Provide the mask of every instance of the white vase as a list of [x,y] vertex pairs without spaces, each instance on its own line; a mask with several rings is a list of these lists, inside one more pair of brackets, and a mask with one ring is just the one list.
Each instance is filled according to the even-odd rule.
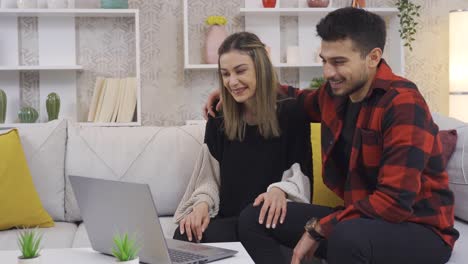
[[139,258],[135,258],[137,259],[127,261],[123,261],[123,262],[116,261],[116,263],[121,264],[139,264]]
[[1,0],[1,8],[17,8],[17,0]]
[[17,0],[17,4],[18,8],[26,9],[31,8],[37,8],[37,0]]
[[47,2],[48,8],[55,9],[63,9],[68,7],[68,0],[48,0]]
[[218,49],[224,40],[228,35],[226,29],[224,25],[211,25],[208,30],[206,34],[205,45],[205,63],[210,64],[217,64],[218,62]]
[[38,257],[30,259],[24,259],[18,258],[18,264],[40,264],[41,262],[41,256],[38,256]]

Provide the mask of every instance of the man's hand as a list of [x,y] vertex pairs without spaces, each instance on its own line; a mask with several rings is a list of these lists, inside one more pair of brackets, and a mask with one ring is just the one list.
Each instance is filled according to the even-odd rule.
[[186,232],[190,242],[194,236],[197,241],[201,241],[203,232],[205,231],[210,221],[208,209],[208,204],[205,202],[201,202],[194,207],[192,212],[182,219],[179,224],[180,228],[180,232],[182,235]]
[[307,232],[305,232],[295,247],[293,253],[291,264],[300,264],[303,259],[308,259],[312,258],[319,245]]
[[267,216],[266,223],[265,222],[266,228],[271,228],[269,227],[275,228],[279,220],[282,225],[286,216],[287,205],[286,196],[285,192],[278,188],[274,187],[270,191],[260,194],[255,200],[253,205],[254,207],[260,205],[263,201],[263,205],[260,212],[259,219],[259,223],[263,224],[266,215]]
[[212,116],[213,117],[215,117],[215,112],[213,111],[213,107],[212,107],[215,101],[219,100],[219,101],[216,106],[216,111],[218,111],[221,109],[222,105],[222,100],[220,96],[220,91],[218,90],[212,91],[209,95],[207,103],[204,105],[202,111],[205,119],[208,119],[208,114]]

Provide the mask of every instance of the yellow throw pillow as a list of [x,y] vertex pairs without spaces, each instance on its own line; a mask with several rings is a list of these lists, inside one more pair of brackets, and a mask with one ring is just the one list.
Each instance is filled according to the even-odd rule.
[[323,183],[322,174],[322,166],[321,143],[321,123],[311,123],[311,142],[312,148],[313,170],[313,193],[312,202],[313,204],[331,207],[335,207],[343,204],[343,200],[333,192]]
[[54,226],[54,222],[47,212],[44,210],[38,194],[35,188],[27,163],[17,130],[13,129],[5,133],[0,132],[0,226],[0,230],[10,229],[16,227],[50,227]]

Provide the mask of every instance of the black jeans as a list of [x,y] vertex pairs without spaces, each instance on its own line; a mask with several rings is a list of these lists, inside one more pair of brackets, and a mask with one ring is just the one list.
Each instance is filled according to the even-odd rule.
[[[238,217],[233,217],[231,218],[217,218],[211,219],[208,226],[203,234],[202,238],[201,243],[230,242],[239,241],[238,232]],[[179,227],[175,230],[173,238],[178,240],[189,241],[185,232],[182,236],[180,233],[180,229]],[[194,240],[194,236],[192,236],[192,243]]]
[[[425,226],[408,222],[398,224],[372,219],[361,218],[342,222],[336,225],[329,238],[321,243],[315,255],[320,258],[326,259],[329,264],[359,264],[363,263],[382,264],[441,264],[447,262],[451,254],[451,248],[435,233]],[[246,207],[239,217],[239,237],[245,248],[257,264],[285,263],[280,248],[281,244],[293,249],[304,232],[304,225],[312,217],[323,217],[334,211],[330,208],[308,204],[288,203],[287,215],[284,223],[279,225],[274,229],[268,229],[258,223],[260,207]]]

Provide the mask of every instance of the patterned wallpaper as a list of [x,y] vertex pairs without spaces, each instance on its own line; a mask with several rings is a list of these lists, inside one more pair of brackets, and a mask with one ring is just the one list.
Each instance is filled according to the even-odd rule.
[[[178,125],[189,119],[202,119],[201,108],[209,92],[217,86],[217,77],[214,70],[184,70],[183,33],[183,0],[129,0],[129,6],[140,10],[141,62],[142,92],[142,116],[144,125]],[[468,0],[452,0],[448,1],[430,0],[411,0],[422,6],[416,41],[413,46],[413,52],[405,51],[406,77],[415,82],[419,87],[432,110],[444,113],[448,113],[448,14],[450,10],[468,8]],[[85,116],[92,94],[94,78],[98,75],[111,76],[131,75],[135,73],[133,20],[126,18],[80,18],[77,24],[77,38],[78,62],[84,66],[86,70],[78,75],[78,88],[79,116]],[[243,4],[243,0],[189,0],[189,18],[191,61],[200,61],[205,29],[203,21],[207,15],[225,14],[229,22],[228,31],[232,33],[243,29],[243,19],[237,11]],[[22,53],[19,59],[25,64],[37,64],[37,19],[21,18],[19,25],[21,29],[20,42]],[[21,74],[22,88],[21,94],[22,104],[31,104],[38,108],[39,92],[36,72],[25,72]],[[281,71],[281,79],[284,83],[297,84],[298,72],[294,68]],[[368,7],[385,7],[394,6],[394,0],[367,0]],[[297,23],[297,18],[282,18],[281,25],[283,32]],[[283,45],[297,39],[297,32],[287,31],[288,37],[281,40]],[[335,8],[350,5],[351,0],[333,0],[332,4]],[[280,0],[283,7],[293,7],[297,5],[297,0]]]

